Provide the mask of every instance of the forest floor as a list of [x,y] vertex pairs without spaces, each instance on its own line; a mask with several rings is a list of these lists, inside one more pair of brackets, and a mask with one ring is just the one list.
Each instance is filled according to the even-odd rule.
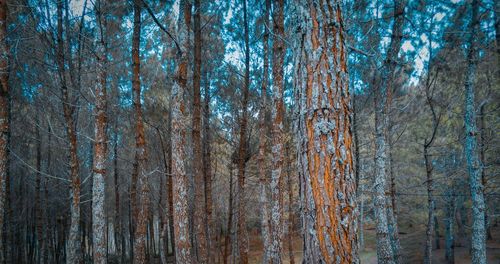
[[[405,232],[401,232],[400,236],[404,263],[422,263],[425,241],[425,229],[420,229]],[[365,248],[360,252],[361,264],[377,264],[375,241],[375,228],[365,229]],[[500,226],[492,228],[492,234],[494,239],[487,242],[487,253],[488,263],[496,264],[500,264]],[[261,263],[262,253],[262,245],[259,234],[250,236],[250,246],[249,263]],[[466,247],[459,245],[455,247],[455,264],[462,264],[471,263],[470,255]],[[294,234],[293,239],[293,251],[295,263],[301,263],[302,259],[302,242],[299,234]],[[433,262],[438,264],[445,263],[445,258],[444,241],[442,237],[440,241],[441,249],[433,249]],[[291,263],[288,254],[288,243],[285,239],[285,245],[284,263]]]

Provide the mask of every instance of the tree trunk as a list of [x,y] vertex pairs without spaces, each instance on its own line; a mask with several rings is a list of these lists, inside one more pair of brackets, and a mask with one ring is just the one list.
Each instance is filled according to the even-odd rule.
[[[389,217],[386,208],[388,205],[385,196],[386,181],[388,170],[390,167],[390,161],[387,156],[390,152],[389,131],[389,116],[394,73],[397,65],[396,61],[400,50],[404,24],[404,12],[406,0],[395,0],[393,15],[394,19],[391,40],[383,66],[377,79],[374,98],[375,104],[375,161],[375,194],[374,203],[377,222],[377,256],[379,263],[398,263],[399,261],[396,256],[400,256],[399,249],[399,241],[396,233],[397,229],[393,210],[389,210]],[[387,227],[391,223],[391,228]]]
[[385,171],[387,162],[386,149],[386,142],[384,134],[384,124],[383,120],[385,103],[385,91],[379,87],[378,89],[383,91],[376,91],[374,96],[375,112],[375,168],[374,199],[374,211],[376,220],[376,235],[377,253],[378,263],[389,264],[395,263],[390,237],[388,225],[388,218],[386,209],[387,205],[385,194],[386,178]]
[[104,29],[106,25],[105,16],[102,12],[104,5],[103,1],[99,1],[96,10],[98,22],[100,30],[100,40],[98,44],[96,63],[97,80],[94,93],[95,97],[95,106],[94,110],[95,120],[95,135],[93,165],[92,205],[92,235],[93,263],[100,264],[104,264],[107,262],[106,253],[107,242],[106,235],[105,197],[106,189],[105,184],[107,153],[107,137],[106,130],[107,124],[106,109],[107,100],[106,96],[107,82],[107,62],[106,45],[104,37]]
[[425,247],[424,264],[432,264],[432,238],[434,231],[434,205],[435,207],[433,193],[434,188],[433,185],[432,172],[433,168],[430,159],[428,151],[429,144],[425,143],[424,146],[424,158],[425,162],[427,179],[426,182],[427,186],[428,204],[428,220],[426,228],[426,240]]
[[[400,251],[401,245],[400,247],[399,232],[397,221],[396,195],[395,176],[393,170],[392,145],[391,132],[391,128],[390,124],[388,124],[387,139],[388,164],[386,165],[387,167],[390,180],[390,185],[389,189],[390,197],[388,197],[387,202],[388,225],[393,253],[395,263],[402,263]],[[390,118],[387,120],[387,124],[390,122]],[[388,111],[387,116],[391,115]],[[389,101],[388,106],[391,105]]]
[[193,81],[193,110],[192,121],[193,171],[195,184],[194,219],[196,250],[197,263],[207,263],[208,257],[206,227],[205,194],[204,192],[205,186],[202,163],[201,130],[201,95],[200,91],[201,81],[201,54],[202,42],[200,21],[201,19],[200,0],[194,0],[194,58]]
[[439,223],[436,214],[434,216],[434,227],[435,235],[434,239],[435,243],[435,249],[440,249],[441,247],[440,242],[439,225]]
[[482,103],[480,107],[480,163],[482,164],[483,168],[481,172],[481,181],[483,185],[483,194],[485,201],[485,217],[486,239],[491,240],[493,239],[491,231],[491,226],[488,221],[488,203],[486,193],[487,184],[486,171],[486,159],[485,155],[486,149],[486,134],[487,134],[486,130],[485,115],[485,111],[486,103]]
[[[44,214],[45,230],[45,236],[44,238],[46,242],[46,246],[45,253],[43,256],[43,263],[47,264],[50,261],[54,260],[54,247],[51,221],[48,219],[52,219],[51,215],[51,211],[48,205],[49,203],[49,178],[45,176],[44,185],[44,204],[45,210]],[[47,151],[46,162],[46,170],[47,174],[51,174],[51,157],[52,152],[50,147],[49,147]],[[52,130],[50,124],[48,124],[47,127],[48,134],[47,145],[51,146],[52,142],[52,134],[51,136]]]
[[247,0],[243,0],[244,32],[245,58],[245,65],[244,84],[242,94],[243,97],[241,102],[242,112],[240,119],[240,127],[238,151],[238,207],[237,230],[237,241],[240,256],[239,263],[244,264],[248,264],[248,236],[246,226],[246,211],[245,206],[246,202],[245,187],[245,169],[247,153],[247,109],[250,85],[250,59],[249,36],[249,25],[247,11]]
[[[5,243],[4,247],[5,253],[5,263],[14,262],[13,251],[14,231],[12,217],[13,213],[12,212],[12,205],[11,190],[10,192],[11,186],[11,178],[9,173],[9,169],[7,169],[5,181],[5,198],[4,211],[5,213],[3,217],[5,218],[4,222],[5,228]],[[9,142],[8,136],[6,141]]]
[[[9,96],[9,48],[7,44],[7,0],[1,0],[0,3],[0,86],[1,84],[0,91],[0,230],[3,230],[4,224],[5,223],[4,219],[6,208],[6,191],[7,193],[6,183],[8,176],[9,161],[8,138],[10,126],[9,121],[9,113],[10,109]],[[6,252],[5,247],[9,246],[5,243],[3,235],[0,233],[0,263],[4,263],[8,258],[4,253]]]
[[298,11],[297,21],[298,25],[294,50],[296,72],[294,80],[295,84],[296,104],[298,108],[297,125],[299,138],[298,151],[300,166],[302,215],[304,235],[304,263],[359,263],[356,236],[357,230],[355,181],[353,172],[351,118],[351,102],[348,88],[346,39],[339,1],[311,1],[307,3],[297,0],[294,4]]
[[[163,264],[167,263],[166,256],[168,252],[168,243],[167,234],[168,229],[167,220],[169,216],[168,211],[168,203],[164,205],[166,205],[165,209],[163,209],[163,201],[167,201],[164,196],[163,188],[165,185],[168,196],[169,185],[168,178],[170,177],[169,162],[167,158],[167,150],[165,147],[162,135],[160,129],[156,126],[156,131],[158,135],[160,143],[164,166],[165,175],[167,184],[163,185],[163,181],[164,177],[160,175],[160,190],[158,205],[158,209],[160,213],[160,227],[161,229],[159,239],[159,245],[161,261]],[[169,123],[169,121],[166,122]]]
[[229,189],[228,210],[228,216],[227,229],[225,239],[223,263],[226,264],[228,263],[229,252],[231,251],[230,247],[231,243],[231,239],[233,215],[233,165],[232,161],[230,161],[229,166],[229,171],[230,175],[229,180]]
[[267,153],[266,148],[267,142],[266,138],[267,134],[266,118],[267,114],[267,90],[269,79],[269,29],[270,24],[269,15],[271,8],[271,0],[266,0],[263,20],[264,25],[263,46],[263,74],[261,88],[260,110],[259,117],[259,145],[258,162],[260,186],[261,221],[261,233],[263,245],[263,258],[262,263],[268,263],[270,260],[271,242],[270,217],[270,211],[268,197],[269,182],[267,172],[266,165]]
[[65,61],[63,33],[63,1],[57,1],[57,60],[62,97],[62,104],[64,115],[66,130],[66,135],[70,144],[69,149],[70,175],[71,182],[70,187],[71,204],[70,207],[70,227],[66,250],[66,263],[79,263],[81,258],[81,242],[79,226],[80,226],[80,190],[79,167],[79,162],[77,154],[77,139],[75,122],[73,117],[75,105],[71,101],[67,86],[65,66]]
[[[172,142],[170,141],[167,148],[168,171],[167,186],[168,208],[169,235],[170,239],[171,253],[175,260],[175,245],[174,224],[174,220],[173,211],[174,213],[173,204],[173,179],[172,168],[173,164],[172,157],[173,159],[172,152]],[[168,120],[167,122],[168,126],[168,135],[170,139],[172,136],[172,107],[169,107]]]
[[187,8],[188,6],[185,0],[181,0],[179,9],[178,32],[178,37],[180,44],[180,50],[178,56],[178,64],[175,75],[172,90],[172,133],[171,137],[172,143],[172,165],[173,203],[174,209],[173,214],[175,239],[176,261],[178,263],[188,264],[193,262],[191,254],[191,243],[189,231],[188,206],[188,181],[184,164],[185,159],[186,129],[186,111],[184,101],[184,95],[188,90],[187,85],[188,49],[189,41],[188,37],[187,26],[189,15]]
[[493,14],[495,26],[495,34],[496,46],[497,66],[497,78],[499,78],[500,80],[500,17],[498,13],[500,10],[500,1],[498,0],[494,0],[494,6],[493,10],[494,10]]
[[42,166],[41,161],[42,157],[42,138],[40,132],[41,121],[36,126],[36,136],[37,140],[36,149],[36,169],[37,171],[35,181],[35,212],[36,216],[35,218],[36,222],[35,226],[36,226],[37,253],[35,256],[35,263],[43,263],[43,257],[45,254],[46,245],[45,242],[43,228],[45,224],[41,206],[42,202],[41,199],[41,176]]
[[272,162],[271,185],[271,199],[272,203],[271,214],[271,250],[270,254],[271,262],[277,264],[282,262],[283,240],[284,226],[282,217],[283,213],[283,170],[284,148],[283,136],[284,134],[284,126],[283,122],[284,116],[283,92],[284,94],[283,82],[284,42],[283,44],[284,34],[284,0],[276,0],[273,4],[273,65],[272,69],[273,73],[273,90],[272,135]]
[[355,92],[353,92],[352,97],[352,117],[353,123],[352,125],[354,145],[354,170],[356,185],[356,191],[358,191],[360,183],[360,154],[359,147],[358,126],[358,120],[356,102],[356,96]]
[[206,73],[206,80],[204,94],[205,101],[204,102],[204,120],[203,127],[204,125],[203,149],[204,153],[202,158],[203,164],[203,171],[205,187],[205,196],[207,224],[206,223],[207,229],[208,246],[209,254],[209,263],[215,263],[216,241],[214,235],[213,203],[212,200],[212,185],[211,156],[211,152],[210,117],[210,83],[208,77],[208,73]]
[[293,243],[294,223],[293,200],[294,202],[293,195],[293,189],[290,163],[291,163],[289,147],[290,144],[287,143],[286,150],[286,154],[285,156],[287,164],[286,171],[287,174],[288,200],[289,205],[288,210],[288,238],[287,236],[288,244],[288,255],[290,264],[294,264],[295,263],[293,251]]
[[456,208],[455,203],[455,199],[453,191],[447,191],[446,194],[447,194],[445,199],[446,205],[445,231],[445,259],[447,264],[455,264],[454,257],[454,234],[455,212]]
[[467,164],[472,204],[472,237],[471,241],[472,255],[472,264],[482,264],[486,263],[485,210],[485,205],[483,191],[483,186],[481,180],[482,166],[479,161],[477,140],[478,132],[476,126],[476,122],[475,103],[474,98],[475,94],[474,87],[478,54],[476,46],[477,36],[476,32],[479,22],[479,4],[477,0],[473,0],[472,5],[472,19],[468,26],[470,34],[468,42],[467,57],[467,68],[465,78],[465,115],[464,119],[465,127],[465,144],[464,148]]
[[114,138],[113,151],[114,187],[115,201],[114,207],[115,211],[114,220],[114,237],[116,248],[116,255],[119,255],[122,262],[126,261],[125,260],[125,248],[122,242],[124,235],[123,228],[123,223],[121,217],[120,199],[119,182],[118,152],[118,114],[117,112],[114,124]]
[[147,160],[145,134],[141,102],[140,62],[140,54],[141,18],[142,0],[134,0],[134,21],[133,28],[132,51],[132,57],[133,77],[132,81],[133,97],[133,102],[136,118],[135,138],[136,142],[136,158],[138,181],[137,187],[138,195],[138,205],[135,209],[136,221],[135,227],[133,251],[134,255],[134,263],[146,263],[146,257],[147,230],[150,207],[149,186],[147,173],[145,168]]
[[364,209],[364,203],[365,201],[364,196],[365,184],[360,182],[360,186],[358,188],[358,197],[360,205],[358,221],[359,221],[359,228],[358,235],[359,249],[360,251],[364,250],[365,245],[364,236],[364,214],[365,216]]

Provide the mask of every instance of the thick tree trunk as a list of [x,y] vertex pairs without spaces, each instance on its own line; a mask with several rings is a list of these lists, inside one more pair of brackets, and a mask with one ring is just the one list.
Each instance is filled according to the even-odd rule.
[[[7,44],[7,0],[1,0],[0,3],[0,87],[0,165],[0,229],[2,231],[5,223],[4,219],[6,208],[5,201],[6,203],[6,180],[8,177],[9,157],[8,152],[8,136],[10,127],[9,120],[9,59],[9,48]],[[0,263],[4,263],[8,258],[5,254],[7,245],[4,240],[4,236],[0,233]]]
[[177,67],[172,90],[172,133],[171,137],[172,143],[172,163],[173,205],[174,209],[173,213],[175,240],[175,254],[177,263],[188,264],[193,262],[191,254],[191,242],[189,230],[188,207],[188,181],[184,164],[185,159],[186,129],[186,113],[184,95],[188,90],[187,85],[188,49],[189,41],[188,37],[187,26],[189,15],[188,6],[184,0],[181,0],[179,9],[180,13],[178,23],[178,37],[180,44],[180,48]]
[[263,256],[262,263],[268,263],[270,260],[271,243],[270,216],[270,211],[268,197],[269,182],[268,178],[266,165],[267,153],[266,149],[267,147],[267,128],[266,124],[267,108],[267,90],[269,79],[269,28],[270,26],[269,13],[271,9],[271,0],[266,0],[263,21],[264,25],[263,46],[263,74],[261,88],[261,93],[259,119],[259,142],[258,163],[260,186],[261,221],[261,234],[263,245]]
[[66,263],[79,263],[81,256],[80,219],[80,190],[79,167],[79,162],[77,154],[77,141],[76,128],[73,115],[74,113],[74,105],[71,101],[67,86],[65,66],[65,61],[63,33],[63,1],[59,1],[57,4],[57,60],[62,96],[61,97],[66,129],[66,134],[69,144],[70,180],[71,178],[70,191],[71,200],[70,211],[70,225],[69,236],[66,248]]
[[237,242],[240,256],[239,261],[242,264],[248,264],[248,236],[246,222],[246,211],[245,204],[246,206],[245,183],[245,172],[247,152],[247,122],[248,108],[247,110],[250,85],[250,59],[249,36],[249,25],[247,11],[247,0],[243,0],[244,32],[245,58],[245,65],[244,84],[242,94],[243,97],[241,102],[242,112],[240,119],[240,127],[238,151],[238,207],[237,230]]
[[283,215],[283,176],[284,144],[283,140],[284,130],[284,107],[283,98],[284,88],[283,79],[284,47],[283,39],[284,39],[284,0],[277,0],[273,2],[273,65],[272,69],[273,73],[273,90],[272,135],[272,161],[271,184],[271,199],[272,203],[271,214],[271,248],[270,257],[271,263],[278,264],[282,262],[283,240],[284,226],[282,217]]
[[95,125],[93,167],[92,204],[92,239],[93,263],[100,264],[104,264],[107,262],[106,251],[107,245],[106,236],[107,232],[105,227],[106,223],[105,206],[105,195],[106,191],[105,184],[107,153],[107,136],[106,129],[107,125],[106,108],[107,100],[106,96],[107,82],[107,61],[106,46],[104,36],[104,29],[106,24],[105,17],[102,13],[104,5],[100,0],[96,9],[100,31],[100,40],[98,44],[96,63],[97,80],[94,93],[95,97]]
[[193,80],[193,106],[192,125],[193,167],[195,196],[194,205],[194,221],[196,248],[196,259],[198,263],[207,263],[208,257],[206,227],[205,195],[204,191],[205,187],[204,177],[203,173],[201,137],[201,95],[200,91],[201,83],[201,50],[202,46],[201,27],[201,11],[200,0],[194,0],[194,57]]
[[465,115],[464,119],[465,127],[465,143],[464,150],[466,158],[469,177],[469,181],[472,204],[472,237],[471,241],[472,255],[472,264],[486,264],[485,205],[483,191],[483,186],[481,180],[482,166],[479,161],[477,140],[478,132],[476,126],[476,113],[474,97],[475,97],[474,85],[476,76],[476,70],[478,54],[476,46],[477,36],[476,32],[479,25],[479,5],[478,0],[473,0],[472,5],[472,19],[469,24],[468,29],[470,33],[467,52],[467,68],[465,76]]
[[298,111],[297,124],[299,138],[298,151],[300,165],[302,215],[304,235],[304,263],[359,263],[357,248],[357,230],[355,180],[353,172],[351,118],[351,102],[348,88],[346,39],[339,1],[298,1],[294,2],[297,12],[297,36],[294,50],[296,74],[294,78]]

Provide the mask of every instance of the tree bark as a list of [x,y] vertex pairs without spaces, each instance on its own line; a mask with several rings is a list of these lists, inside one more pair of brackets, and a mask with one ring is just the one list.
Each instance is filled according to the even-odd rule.
[[[406,0],[394,0],[394,19],[391,40],[384,63],[376,83],[376,89],[374,98],[375,104],[375,161],[375,194],[374,203],[377,222],[377,256],[379,263],[399,263],[399,240],[397,234],[397,227],[395,223],[394,210],[386,210],[388,203],[385,197],[386,181],[388,170],[390,167],[390,161],[387,156],[390,152],[389,131],[389,116],[394,73],[397,65],[396,61],[400,50],[404,24],[404,9],[406,4]],[[391,229],[387,225],[391,223]]]
[[114,220],[114,236],[116,248],[116,254],[119,254],[122,262],[126,261],[125,260],[125,244],[123,227],[123,223],[121,217],[120,197],[119,182],[118,152],[118,112],[116,115],[114,125],[114,134],[113,155],[114,191],[115,197],[114,201],[115,203],[114,207],[115,211]]
[[[393,145],[391,136],[391,132],[390,117],[387,121],[388,126],[387,135],[387,146],[388,164],[386,164],[388,171],[390,182],[389,190],[390,196],[387,201],[388,227],[391,241],[391,245],[393,253],[395,263],[402,263],[401,254],[401,249],[399,237],[399,230],[397,222],[396,192],[395,173],[394,175],[393,166],[392,149]],[[391,113],[387,112],[387,117],[389,117]],[[388,107],[392,104],[389,102]]]
[[[167,263],[166,256],[168,252],[168,245],[167,240],[168,226],[167,224],[169,215],[168,214],[168,202],[164,206],[163,202],[168,200],[164,196],[164,186],[167,191],[168,189],[169,166],[166,153],[167,151],[165,147],[162,135],[160,129],[157,127],[155,127],[160,143],[161,151],[164,165],[165,177],[166,181],[165,186],[163,182],[164,178],[163,175],[160,175],[160,185],[159,195],[158,208],[160,215],[160,228],[159,243],[160,255],[161,263],[165,264]],[[162,208],[166,205],[165,209]]]
[[205,193],[205,186],[202,163],[201,128],[201,95],[200,91],[201,83],[201,55],[202,41],[200,24],[201,16],[201,9],[200,0],[194,0],[194,47],[193,91],[193,108],[192,121],[193,171],[195,184],[194,187],[195,191],[194,212],[194,219],[197,263],[207,263],[208,258],[206,226]]
[[179,9],[178,32],[178,36],[180,44],[180,50],[178,56],[178,63],[172,89],[172,134],[171,138],[172,142],[172,165],[173,203],[174,209],[173,213],[175,240],[175,254],[177,263],[188,264],[193,262],[191,254],[191,243],[189,231],[188,208],[188,181],[184,164],[185,158],[186,130],[186,111],[184,101],[184,94],[188,92],[187,81],[188,53],[187,55],[189,42],[187,29],[187,25],[189,17],[189,10],[187,10],[188,5],[185,0],[181,0]]
[[472,204],[472,235],[471,242],[472,264],[482,264],[486,263],[485,209],[485,205],[483,191],[483,186],[481,180],[482,166],[479,160],[477,139],[478,133],[476,125],[475,100],[474,102],[475,92],[475,88],[474,84],[476,76],[476,71],[478,54],[476,44],[477,33],[476,33],[479,22],[479,4],[477,0],[473,0],[472,5],[472,18],[468,26],[469,36],[467,54],[467,67],[464,86],[465,90],[465,111],[464,115],[465,131],[465,143],[464,150],[466,158],[469,177],[469,181]]
[[246,202],[245,189],[245,169],[247,153],[247,111],[250,83],[250,59],[249,36],[249,26],[247,10],[247,0],[243,0],[244,32],[245,58],[245,63],[244,84],[242,94],[243,97],[241,102],[242,112],[240,119],[240,131],[239,135],[238,158],[238,207],[237,230],[237,241],[240,256],[239,263],[244,264],[248,264],[248,237],[246,223],[246,211],[245,206]]
[[273,65],[272,69],[273,73],[273,90],[272,135],[272,161],[271,184],[271,199],[272,203],[271,214],[271,250],[270,254],[271,262],[278,264],[282,262],[283,240],[283,197],[283,171],[284,149],[283,141],[284,129],[283,118],[284,120],[284,112],[283,93],[284,93],[283,82],[284,42],[283,44],[284,34],[284,0],[275,0],[273,4]]
[[107,87],[107,62],[106,45],[104,37],[104,29],[106,25],[105,17],[102,13],[105,1],[99,1],[96,7],[96,11],[99,27],[100,39],[97,46],[96,63],[97,80],[94,93],[95,97],[95,106],[94,110],[95,120],[95,135],[93,165],[92,205],[92,238],[93,262],[97,264],[105,264],[107,261],[106,253],[107,243],[106,234],[105,197],[106,190],[105,183],[107,155],[107,135],[106,131],[107,123],[106,111],[107,105],[106,91]]
[[203,155],[202,159],[203,163],[203,172],[205,187],[205,196],[207,224],[207,231],[209,258],[209,263],[215,263],[216,242],[214,234],[213,204],[212,199],[212,183],[211,156],[211,152],[210,115],[210,83],[208,77],[208,73],[206,73],[206,80],[204,92],[204,118],[203,127],[204,131],[203,144]]
[[[43,257],[43,263],[47,263],[54,259],[54,242],[52,233],[53,227],[49,218],[51,210],[48,206],[49,202],[49,186],[50,182],[48,177],[46,177],[44,182],[45,186],[44,193],[44,207],[46,208],[44,218],[45,226],[45,230],[46,248],[45,253]],[[52,152],[50,147],[47,151],[46,160],[46,171],[49,175],[51,172],[51,162]],[[48,124],[47,127],[48,134],[47,145],[51,146],[52,142],[52,130],[50,124]]]
[[231,251],[230,247],[231,243],[231,239],[233,215],[233,164],[231,160],[229,163],[229,190],[228,209],[228,213],[227,232],[225,237],[224,254],[223,259],[223,263],[226,264],[228,263],[229,252]]
[[79,263],[81,258],[80,217],[80,189],[79,166],[79,162],[77,154],[77,139],[75,122],[73,117],[75,107],[71,100],[67,85],[65,66],[65,61],[63,33],[63,1],[57,1],[57,63],[62,96],[61,97],[66,129],[66,135],[70,144],[69,148],[70,176],[71,181],[70,188],[71,203],[70,208],[70,225],[69,236],[66,248],[66,263]]
[[497,78],[499,78],[500,80],[500,15],[497,13],[500,12],[500,0],[494,0],[494,10],[493,14],[495,26],[495,34],[496,46],[497,66]]
[[486,170],[487,165],[486,164],[486,136],[487,132],[486,130],[485,115],[485,111],[486,103],[482,103],[480,107],[480,146],[479,144],[480,151],[480,156],[479,154],[480,161],[481,165],[482,163],[483,168],[481,172],[481,181],[483,185],[483,194],[485,201],[485,217],[486,239],[491,240],[493,239],[491,231],[491,226],[488,220],[488,202],[486,194],[487,183]]
[[266,0],[263,21],[264,25],[263,46],[263,74],[261,86],[261,93],[259,119],[259,145],[258,162],[260,186],[261,221],[261,233],[263,245],[263,258],[262,263],[268,263],[270,259],[271,243],[270,212],[268,197],[269,182],[267,173],[266,164],[267,153],[266,149],[267,145],[267,128],[266,124],[267,108],[267,90],[269,79],[269,25],[270,27],[269,13],[271,9],[271,0]]
[[433,184],[432,173],[433,167],[431,163],[428,151],[429,146],[426,142],[424,145],[424,156],[426,171],[427,180],[426,181],[427,186],[428,210],[428,220],[426,228],[426,240],[425,247],[424,264],[432,264],[432,242],[434,230],[434,212],[435,208],[433,192],[434,190]]
[[377,258],[379,263],[387,264],[391,264],[395,263],[393,253],[388,225],[388,218],[386,210],[387,204],[385,194],[386,178],[385,171],[387,162],[386,149],[386,141],[384,135],[384,125],[383,121],[385,102],[385,91],[376,91],[374,96],[375,112],[375,160],[374,207],[375,218],[377,219],[376,224],[376,232]]
[[[7,0],[0,0],[0,87],[0,165],[0,230],[3,230],[4,224],[5,223],[4,219],[6,208],[6,191],[7,193],[6,182],[8,177],[9,159],[9,152],[8,147],[9,143],[8,136],[10,127],[9,120],[10,103],[9,102],[9,48],[7,44]],[[5,243],[3,235],[0,234],[0,263],[4,263],[8,258],[5,254],[5,247],[9,247]]]
[[141,98],[140,65],[140,54],[141,18],[142,0],[134,0],[134,21],[133,28],[132,51],[132,57],[133,77],[132,81],[133,97],[133,102],[136,118],[135,136],[136,144],[136,159],[138,180],[137,184],[138,198],[138,206],[135,208],[136,222],[135,226],[133,251],[134,255],[134,263],[146,263],[146,257],[147,229],[150,207],[149,186],[147,173],[145,168],[147,160],[146,150],[145,131],[142,111]]
[[41,121],[36,126],[36,136],[37,140],[36,149],[36,169],[37,171],[35,181],[35,210],[36,218],[35,216],[36,224],[35,223],[36,231],[36,239],[37,243],[35,259],[35,263],[43,263],[43,257],[45,254],[46,245],[45,242],[43,228],[45,224],[41,206],[42,202],[41,199],[41,183],[42,179],[41,175],[42,167],[41,161],[42,157],[42,138],[40,132]]
[[454,190],[450,191],[447,191],[445,200],[446,204],[445,232],[445,259],[447,264],[455,264],[454,257],[454,236],[455,230],[454,232],[455,215],[456,207],[455,203]]
[[[169,235],[170,239],[171,253],[175,258],[175,245],[174,224],[174,217],[173,215],[174,211],[173,204],[173,179],[172,168],[173,164],[172,145],[171,140],[167,148],[168,171],[167,186],[168,208]],[[168,135],[170,139],[172,136],[172,104],[169,108],[168,119],[167,123],[168,125]]]
[[294,264],[295,263],[293,251],[293,246],[294,220],[293,203],[294,199],[291,171],[291,167],[290,162],[291,164],[290,153],[289,149],[290,147],[287,142],[286,150],[286,154],[285,156],[287,164],[286,170],[287,174],[288,200],[289,205],[288,208],[288,225],[287,223],[288,231],[288,238],[287,236],[288,244],[288,255],[290,264]]
[[296,104],[298,108],[297,125],[299,138],[298,151],[300,166],[302,215],[304,235],[304,263],[359,263],[357,248],[357,230],[355,180],[353,171],[351,117],[351,102],[348,88],[346,39],[340,1],[302,1],[297,0],[294,4],[298,13],[296,17],[298,24],[294,50],[296,74],[294,79],[296,98]]

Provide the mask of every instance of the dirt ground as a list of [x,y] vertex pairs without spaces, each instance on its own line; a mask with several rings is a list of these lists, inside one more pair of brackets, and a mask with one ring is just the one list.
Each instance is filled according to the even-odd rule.
[[[400,234],[403,258],[406,263],[422,263],[425,241],[425,231],[421,231],[409,232]],[[365,230],[365,247],[360,253],[361,263],[366,264],[377,264],[375,244],[375,229]],[[487,242],[487,253],[488,263],[493,264],[500,264],[500,227],[495,227],[492,229],[493,239]],[[251,232],[250,244],[249,263],[261,263],[262,253],[262,244],[259,235]],[[471,263],[471,259],[467,248],[462,246],[455,246],[455,264],[462,264]],[[301,263],[302,257],[302,242],[299,234],[294,234],[293,239],[293,251],[295,263]],[[433,250],[433,263],[440,264],[445,262],[444,240],[441,238],[441,249],[437,249]],[[288,246],[286,243],[285,248],[285,254],[284,263],[290,263],[288,256]]]

